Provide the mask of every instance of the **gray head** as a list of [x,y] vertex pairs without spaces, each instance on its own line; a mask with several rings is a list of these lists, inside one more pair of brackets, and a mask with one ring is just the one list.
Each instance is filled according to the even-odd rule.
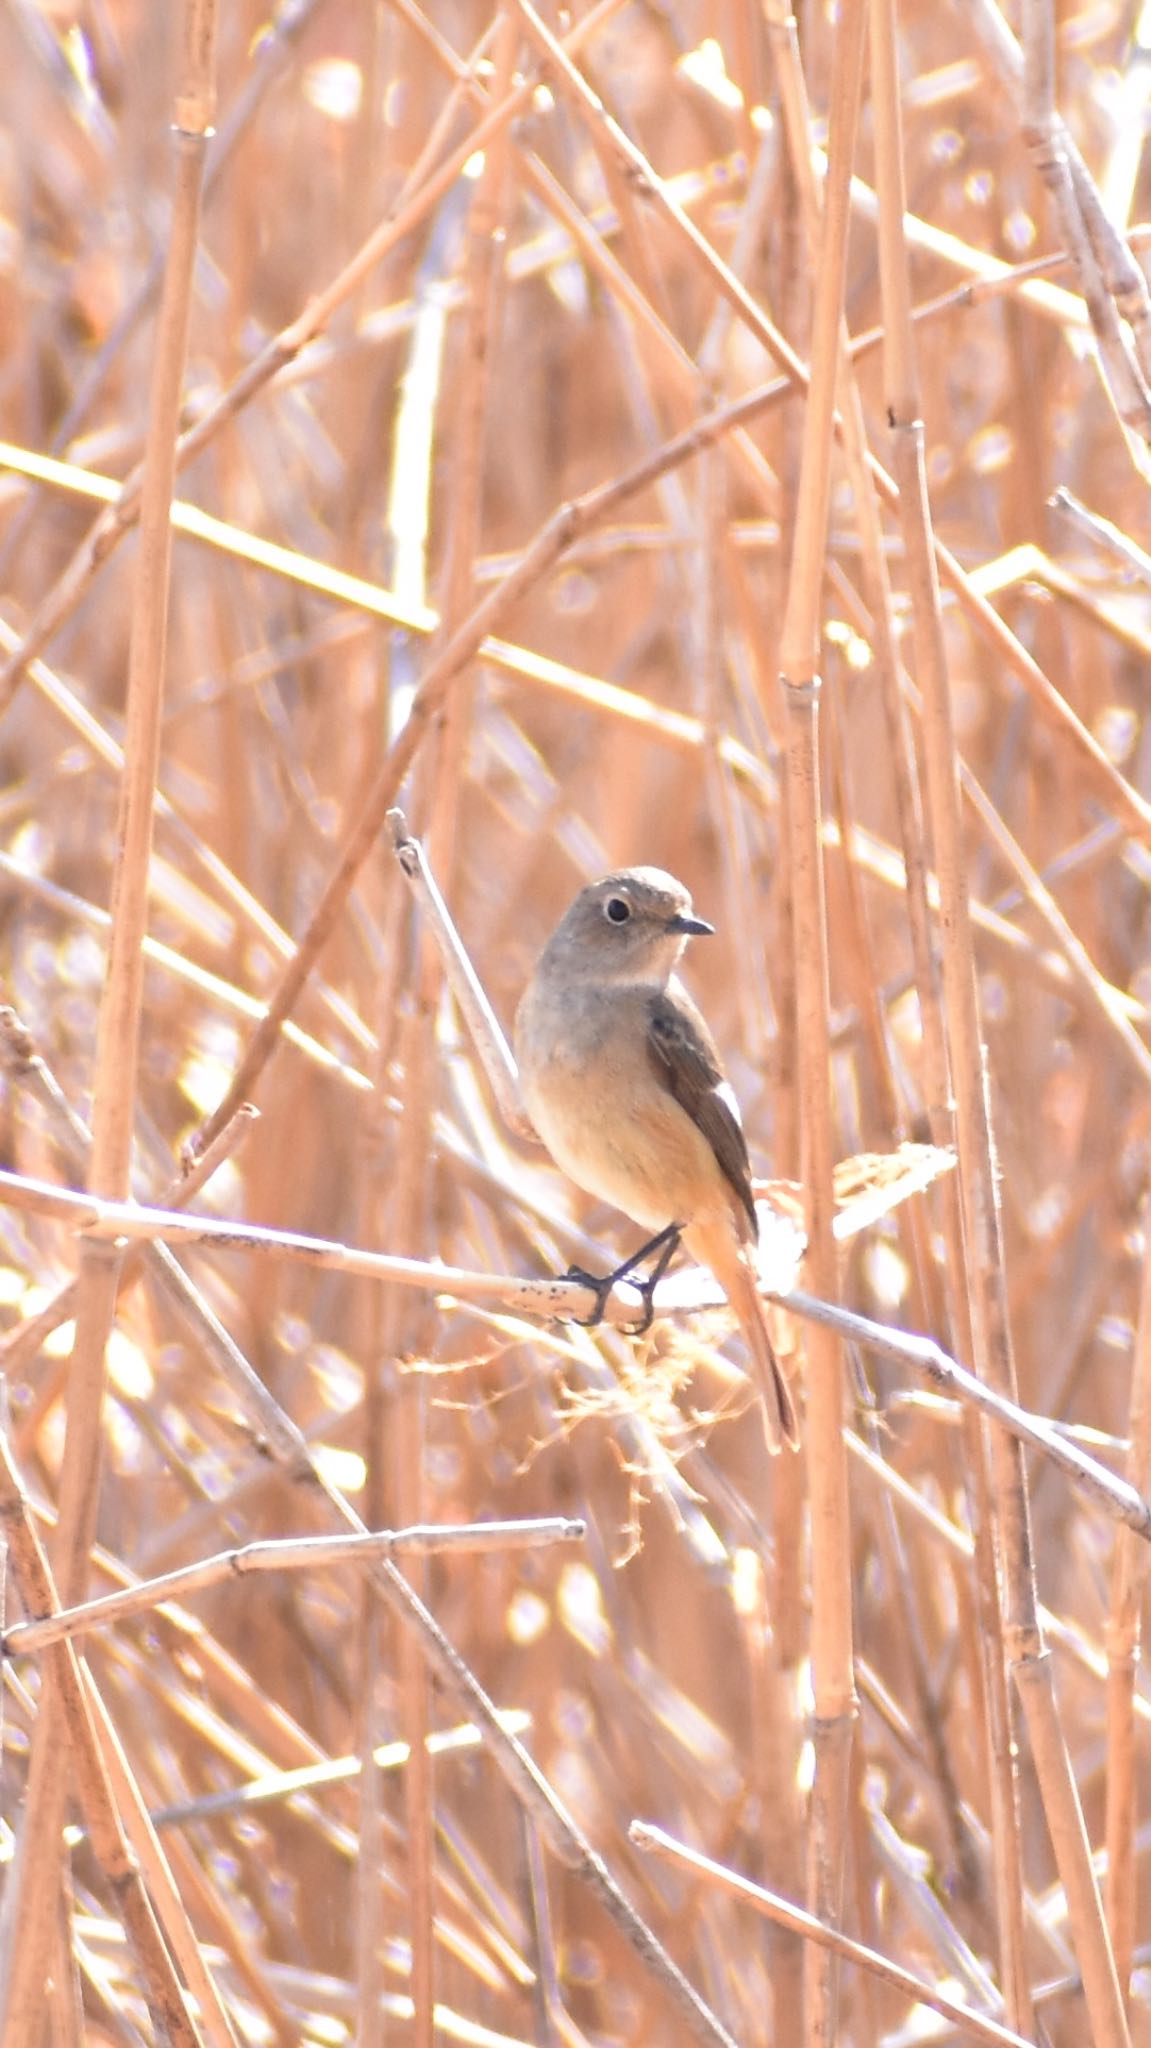
[[597,979],[663,984],[673,972],[689,936],[712,934],[714,927],[694,915],[689,891],[670,874],[653,867],[637,867],[616,871],[581,890],[551,938],[542,958],[553,969],[592,974]]

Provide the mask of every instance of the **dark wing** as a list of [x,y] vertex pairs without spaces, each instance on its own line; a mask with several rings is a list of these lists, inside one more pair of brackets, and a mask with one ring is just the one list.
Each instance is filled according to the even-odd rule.
[[734,1109],[719,1091],[726,1081],[717,1051],[703,1017],[683,990],[654,992],[649,1002],[648,1054],[661,1081],[694,1122],[710,1144],[723,1173],[744,1208],[754,1237],[759,1234],[751,1182],[749,1156],[742,1128]]

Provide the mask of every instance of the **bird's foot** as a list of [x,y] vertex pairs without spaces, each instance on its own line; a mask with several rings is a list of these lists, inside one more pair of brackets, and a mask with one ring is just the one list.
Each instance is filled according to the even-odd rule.
[[587,1318],[573,1315],[562,1318],[585,1328],[593,1328],[603,1320],[608,1300],[617,1276],[615,1272],[602,1277],[591,1274],[578,1265],[572,1265],[559,1277],[560,1283],[578,1285],[591,1291],[595,1296],[595,1307]]
[[[677,1250],[680,1239],[680,1225],[671,1224],[619,1266],[604,1276],[594,1276],[574,1265],[561,1277],[564,1281],[586,1287],[596,1295],[596,1304],[592,1314],[585,1318],[569,1318],[587,1328],[596,1327],[603,1319],[612,1292],[619,1281],[628,1280],[639,1294],[643,1307],[639,1321],[622,1326],[626,1334],[636,1337],[646,1334],[653,1320],[655,1290]],[[652,1270],[644,1280],[635,1280],[634,1274],[653,1254],[657,1254]]]

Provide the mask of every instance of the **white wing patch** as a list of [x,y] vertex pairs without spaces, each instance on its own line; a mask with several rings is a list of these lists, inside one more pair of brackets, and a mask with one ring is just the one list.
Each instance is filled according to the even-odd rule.
[[730,1112],[736,1124],[742,1129],[742,1119],[738,1102],[730,1083],[725,1079],[716,1085],[713,1092],[717,1097],[721,1099]]

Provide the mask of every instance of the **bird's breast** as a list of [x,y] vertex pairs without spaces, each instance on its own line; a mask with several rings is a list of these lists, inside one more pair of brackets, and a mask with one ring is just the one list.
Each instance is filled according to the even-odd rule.
[[709,1143],[658,1077],[647,1050],[647,995],[644,989],[592,991],[585,987],[565,993],[529,987],[517,1018],[516,1047],[525,1106],[542,1141],[563,1171],[584,1190],[616,1207],[653,1232],[672,1222],[685,1222],[703,1206],[727,1207],[727,1191]]

